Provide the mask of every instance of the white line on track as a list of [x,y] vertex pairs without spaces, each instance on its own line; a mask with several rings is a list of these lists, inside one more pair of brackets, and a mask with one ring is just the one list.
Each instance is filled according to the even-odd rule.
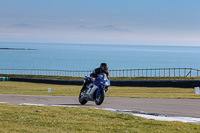
[[[140,112],[136,113],[130,110],[120,110],[109,108],[96,108],[94,109],[99,109],[108,111],[116,113],[118,113],[131,114],[135,116],[142,117],[148,119],[150,119],[162,121],[178,121],[188,123],[195,123],[200,124],[200,118],[186,117],[175,116],[161,115],[151,115],[153,114],[149,115],[148,113],[141,113],[143,112],[139,113]],[[74,106],[62,105],[46,104],[41,104],[25,103],[12,103],[10,104],[26,105],[43,106],[53,106],[70,107],[77,107],[79,106]],[[10,103],[8,102],[0,102],[1,103]]]

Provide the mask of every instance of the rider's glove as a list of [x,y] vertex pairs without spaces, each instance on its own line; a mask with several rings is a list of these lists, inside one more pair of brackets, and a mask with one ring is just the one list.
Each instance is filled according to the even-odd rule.
[[94,83],[95,79],[96,78],[91,77],[91,81],[93,81]]

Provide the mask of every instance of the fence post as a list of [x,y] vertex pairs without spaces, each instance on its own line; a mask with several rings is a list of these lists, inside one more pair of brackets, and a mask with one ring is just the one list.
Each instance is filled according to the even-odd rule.
[[185,78],[186,76],[186,69],[185,67],[184,76]]
[[146,71],[146,75],[148,78],[148,68]]
[[165,67],[164,69],[164,78],[165,76]]
[[142,69],[142,78],[144,75],[144,69]]
[[130,77],[132,77],[132,68],[130,71]]
[[136,70],[134,68],[134,77],[136,77]]
[[192,68],[190,68],[190,77],[192,77]]
[[174,78],[176,75],[176,71],[175,73],[176,68],[174,68]]
[[140,77],[140,72],[138,68],[138,77]]

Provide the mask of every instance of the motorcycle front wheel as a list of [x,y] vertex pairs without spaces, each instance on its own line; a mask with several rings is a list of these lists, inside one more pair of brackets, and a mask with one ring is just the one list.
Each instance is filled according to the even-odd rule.
[[83,105],[87,103],[88,101],[84,99],[82,93],[84,92],[80,92],[79,97],[79,102]]
[[101,105],[103,103],[105,96],[105,90],[101,90],[99,93],[98,97],[96,92],[96,96],[95,101],[96,105]]

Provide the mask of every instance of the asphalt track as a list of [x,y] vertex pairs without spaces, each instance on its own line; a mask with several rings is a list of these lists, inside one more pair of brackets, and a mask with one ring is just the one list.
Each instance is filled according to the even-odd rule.
[[54,105],[59,106],[70,106],[83,107],[98,108],[103,109],[107,108],[119,110],[124,110],[122,111],[129,110],[126,112],[140,113],[145,114],[156,115],[177,116],[189,117],[200,118],[200,99],[172,99],[150,98],[132,98],[106,97],[102,105],[98,106],[93,102],[89,101],[86,105],[80,105],[78,101],[78,97],[62,96],[38,96],[24,95],[4,94],[0,94],[0,102],[12,103],[17,104],[23,103],[40,104],[44,104],[48,106]]

